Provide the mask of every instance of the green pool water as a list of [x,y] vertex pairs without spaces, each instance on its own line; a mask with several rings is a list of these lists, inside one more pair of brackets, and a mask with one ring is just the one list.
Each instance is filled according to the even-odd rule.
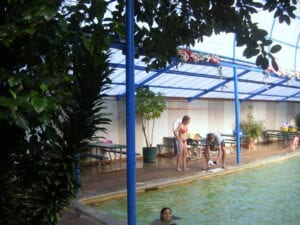
[[[296,225],[300,224],[300,156],[277,163],[274,163],[235,173],[202,180],[197,180],[187,184],[176,185],[169,188],[144,193],[137,196],[137,225],[149,225],[154,218],[158,218],[160,209],[166,206],[172,208],[173,214],[183,219],[177,221],[179,225],[278,225]],[[126,198],[108,201],[94,206],[97,209],[112,216],[126,220]]]

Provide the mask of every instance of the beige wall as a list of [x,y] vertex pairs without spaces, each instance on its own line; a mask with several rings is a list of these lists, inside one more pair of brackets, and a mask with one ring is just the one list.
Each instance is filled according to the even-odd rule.
[[[203,136],[208,132],[216,130],[226,133],[231,133],[235,126],[235,114],[234,101],[210,100],[196,100],[189,103],[183,100],[169,100],[167,103],[167,109],[156,122],[156,128],[154,134],[154,145],[161,143],[164,136],[173,136],[172,125],[177,118],[182,118],[183,115],[189,115],[191,118],[191,123],[189,127],[189,132],[198,132]],[[255,118],[263,121],[265,125],[266,129],[279,129],[280,125],[286,121],[293,125],[294,125],[293,117],[300,112],[300,103],[295,103],[257,102],[245,102],[240,105],[240,115],[241,119],[245,118],[248,112],[249,105],[253,106],[253,111]],[[126,112],[125,101],[106,100],[107,112],[111,113],[112,123],[106,127],[109,129],[108,133],[102,135],[116,143],[126,143]],[[141,130],[141,125],[139,119],[136,122],[136,151],[140,152],[145,143]]]

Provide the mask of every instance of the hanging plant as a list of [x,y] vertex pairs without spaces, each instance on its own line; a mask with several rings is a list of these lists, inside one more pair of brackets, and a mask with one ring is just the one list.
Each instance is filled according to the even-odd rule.
[[212,55],[210,54],[204,55],[198,52],[193,51],[189,49],[177,49],[177,53],[181,62],[196,63],[200,64],[207,63],[218,65],[220,64],[220,58],[216,55]]
[[300,78],[300,72],[294,71],[282,71],[284,70],[275,71],[275,69],[271,67],[267,69],[264,71],[264,75],[266,73],[271,73],[279,77],[293,79]]

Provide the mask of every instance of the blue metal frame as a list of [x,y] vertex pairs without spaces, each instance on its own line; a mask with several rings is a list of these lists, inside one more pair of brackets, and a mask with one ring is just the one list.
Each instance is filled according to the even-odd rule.
[[136,174],[135,135],[135,94],[134,63],[134,54],[135,50],[134,45],[134,0],[127,0],[126,3],[126,67],[126,133],[127,155],[127,215],[128,225],[136,225]]
[[[205,90],[201,93],[190,98],[188,98],[188,102],[190,102],[208,93],[209,92],[213,91],[218,88],[225,85],[227,83],[235,79],[234,78],[233,76],[232,78],[228,78],[224,81],[206,90]],[[237,77],[239,77],[251,71],[246,70],[237,75],[239,76]]]
[[[200,73],[192,73],[185,71],[171,70],[173,65],[169,65],[168,67],[162,70],[151,70],[156,73],[151,75],[135,86],[141,86],[152,80],[157,77],[163,73],[170,73],[176,75],[182,75],[198,77],[213,79],[220,79],[220,77],[216,75],[211,75]],[[260,68],[256,67],[253,63],[241,60],[236,60],[235,56],[232,58],[220,56],[222,60],[219,66],[229,67],[234,68],[236,73],[238,69],[247,70],[255,72],[261,73],[264,71]],[[185,89],[180,87],[167,87],[159,85],[153,85],[150,87],[163,88],[175,89],[190,90],[197,90],[202,92],[197,95],[189,98],[188,101],[191,101],[213,91],[216,92],[223,92],[216,89],[235,79],[226,77],[226,80],[214,86],[207,90],[198,89],[190,88]],[[289,44],[289,43],[277,40],[272,37],[273,32],[275,25],[275,20],[274,18],[269,38],[272,40],[295,48],[295,56],[294,67],[296,71],[297,56],[297,52],[299,47],[300,35],[299,33],[296,45]],[[250,95],[240,101],[246,101],[256,96],[283,97],[282,95],[277,95],[261,94],[267,90],[258,89],[256,93],[251,94],[243,92],[238,92],[241,94],[245,94]],[[284,77],[280,78],[285,79],[277,83],[268,83],[269,89],[279,86],[287,88],[300,88],[294,85],[283,84],[290,78]],[[244,73],[248,73],[245,71],[237,75],[239,82],[243,82],[263,85],[266,84],[262,81],[258,81],[239,78]],[[111,48],[124,49],[124,43],[111,43]],[[117,68],[124,68],[126,65],[113,63],[111,66]],[[134,69],[139,70],[145,71],[147,67],[143,66],[135,66]],[[126,92],[118,95],[117,98],[119,99],[123,97]],[[278,76],[270,72],[270,76],[278,78]],[[192,51],[204,54],[211,54],[207,53],[198,51]],[[291,96],[286,96],[282,99],[287,99]],[[207,66],[214,66],[216,65],[207,64]],[[296,77],[296,81],[299,81],[300,79]],[[189,64],[197,64],[195,63],[186,63]],[[227,91],[228,94],[233,92]]]
[[[185,71],[172,70],[168,69],[169,70],[166,70],[162,73],[169,73],[175,75],[182,75],[198,77],[213,79],[218,80],[220,79],[220,76],[216,75],[211,75],[200,73],[193,73]],[[241,82],[256,84],[265,85],[265,82],[263,81],[258,81],[246,79],[239,78],[238,80]],[[284,84],[286,85],[274,83],[267,83],[270,85],[276,85],[281,87],[294,88],[300,88],[297,86],[292,85]],[[146,70],[146,67],[144,66],[134,66],[135,70],[139,70],[144,71]],[[111,64],[113,67],[118,68],[123,68],[126,66],[123,64]],[[253,71],[252,67],[244,67],[246,68],[241,68],[251,72],[249,71]],[[285,79],[283,80],[287,81],[290,79],[286,77],[282,77],[279,79]],[[240,66],[236,65],[238,66],[230,66],[237,69],[241,69]],[[280,78],[272,73],[270,73],[270,76],[273,77]],[[254,72],[258,72],[262,73],[264,71],[261,69],[258,70],[260,71],[256,71],[256,69],[254,69],[255,70]],[[152,70],[158,73],[162,70]],[[300,81],[299,79],[296,79],[296,81]],[[146,81],[149,82],[150,80]]]
[[[174,62],[172,63],[165,68],[158,71],[152,75],[148,77],[139,83],[135,85],[135,88],[138,88],[142,86],[153,79],[159,76],[166,71],[172,68],[178,64]],[[120,93],[117,97],[117,100],[119,100],[125,96],[126,94],[126,92],[125,92],[121,94]],[[145,66],[143,70],[147,69],[146,68]]]
[[[240,164],[241,162],[241,157],[240,150],[241,152],[240,146],[241,148],[240,129],[240,107],[239,96],[238,83],[238,79],[237,68],[235,67],[233,68],[234,80],[234,93],[235,99],[234,97],[235,103],[235,119],[236,145],[236,158],[237,164]],[[234,36],[233,45],[233,61],[235,64],[236,56],[236,35]]]
[[[147,85],[147,87],[152,88],[170,89],[172,90],[176,89],[177,90],[181,90],[198,91],[206,91],[206,90],[198,88],[194,88],[178,87],[173,87],[161,85]],[[287,97],[284,95],[266,94],[261,94],[261,96],[270,97],[275,97],[280,98]],[[214,90],[210,92],[222,93],[225,93],[234,94],[234,91],[226,91]],[[126,83],[116,82],[111,83],[114,85],[126,85]],[[239,90],[239,94],[248,95],[249,95],[249,92],[240,92]],[[209,92],[205,93],[205,94],[209,93]]]
[[241,153],[240,155],[241,148],[240,129],[240,106],[239,97],[238,84],[238,80],[237,69],[235,68],[233,68],[234,74],[234,85],[235,93],[234,91],[235,99],[235,123],[236,141],[236,158],[237,164],[240,164],[241,162]]
[[247,97],[243,99],[241,99],[241,102],[245,102],[254,97],[255,96],[262,94],[262,93],[267,91],[275,87],[277,87],[277,85],[280,85],[286,82],[286,80],[283,80],[281,81],[276,84],[275,83],[270,85],[268,83],[268,86],[266,88],[259,91],[250,95]]
[[300,95],[300,91],[290,96],[288,96],[280,100],[279,103],[282,102],[283,102],[290,98],[295,97],[298,95]]
[[[264,70],[260,68],[255,66],[254,64],[250,65],[241,64],[236,62],[234,64],[233,62],[221,61],[219,66],[235,68],[239,69],[248,70],[254,72],[262,73],[265,71]],[[110,63],[111,67],[116,68],[125,68],[125,65],[120,63]],[[183,71],[178,71],[170,70],[166,70],[165,73],[170,73],[174,74],[183,73],[187,73],[189,72]],[[147,67],[145,66],[135,66],[135,70],[141,70],[145,71]],[[194,73],[193,72],[194,76],[201,75],[204,77],[205,76],[208,78],[212,78],[211,75],[204,74],[198,73]],[[273,73],[270,73],[269,76],[279,78],[279,77]],[[197,65],[199,64],[193,63],[185,62],[185,64]],[[160,72],[160,70],[154,69],[153,69],[150,71],[156,72]],[[285,79],[287,80],[290,78],[286,77],[280,77],[281,79]],[[300,81],[299,77],[295,79],[298,81]],[[220,79],[220,77],[216,75],[217,79]],[[207,64],[207,66],[213,66],[208,64]],[[184,75],[186,74],[181,74]]]

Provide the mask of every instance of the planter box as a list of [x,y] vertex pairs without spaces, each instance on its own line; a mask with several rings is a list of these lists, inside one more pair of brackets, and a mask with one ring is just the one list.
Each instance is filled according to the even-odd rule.
[[156,147],[152,147],[150,148],[144,147],[143,150],[143,162],[146,163],[155,163],[157,158],[157,149]]

